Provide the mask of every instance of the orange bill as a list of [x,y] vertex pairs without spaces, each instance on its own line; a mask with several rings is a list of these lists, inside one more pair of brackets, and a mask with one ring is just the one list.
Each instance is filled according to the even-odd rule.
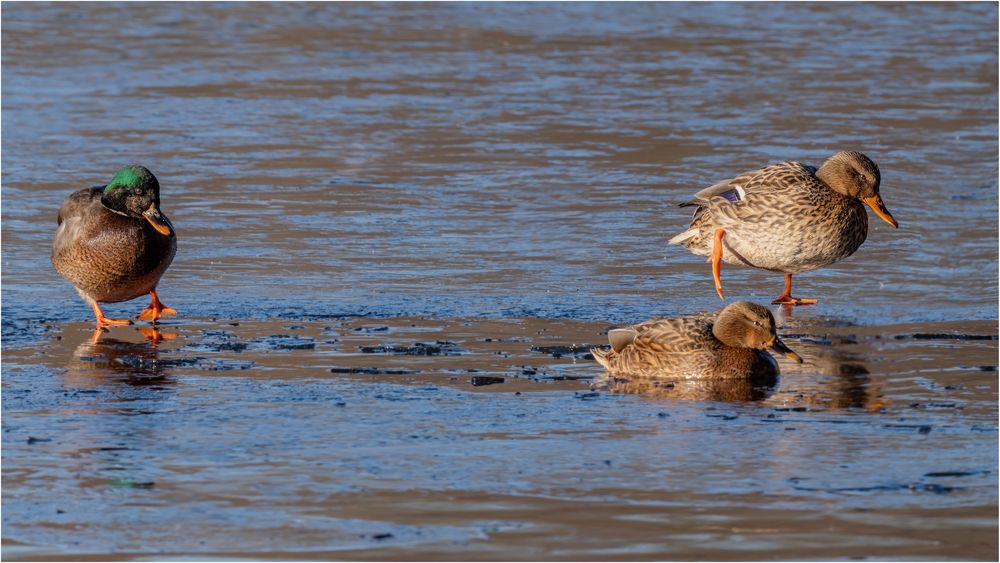
[[790,359],[799,363],[803,363],[803,359],[796,353],[785,345],[777,336],[773,336],[770,346],[770,349],[784,355]]
[[170,236],[173,232],[173,228],[170,222],[159,210],[155,203],[154,203],[142,214],[150,224],[161,234],[165,236]]
[[868,198],[863,198],[863,201],[881,218],[895,228],[898,228],[898,222],[893,217],[886,207],[880,195],[877,194]]

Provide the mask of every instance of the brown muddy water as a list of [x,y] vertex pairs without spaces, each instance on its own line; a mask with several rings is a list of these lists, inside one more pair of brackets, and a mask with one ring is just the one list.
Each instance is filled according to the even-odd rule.
[[[996,560],[998,556],[997,385],[998,48],[996,4],[658,4],[3,3],[2,8],[2,547],[4,559],[821,559]],[[901,226],[895,231],[873,217],[867,243],[849,260],[796,279],[797,294],[820,298],[819,306],[777,312],[785,341],[807,359],[770,381],[646,387],[607,384],[585,350],[605,341],[609,326],[719,307],[705,262],[665,243],[688,219],[674,203],[728,175],[787,158],[814,163],[845,147],[862,150],[882,167],[882,195]],[[73,189],[102,183],[129,161],[148,165],[161,180],[163,207],[180,233],[178,255],[159,287],[162,300],[181,312],[158,327],[122,327],[94,338],[91,313],[48,263],[59,202]],[[778,276],[728,267],[724,272],[728,298],[769,302],[782,288]],[[111,316],[135,315],[146,305],[139,301],[107,307]]]

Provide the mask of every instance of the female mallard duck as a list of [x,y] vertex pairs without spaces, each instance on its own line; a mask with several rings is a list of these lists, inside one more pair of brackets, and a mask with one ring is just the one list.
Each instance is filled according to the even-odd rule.
[[792,275],[817,269],[847,257],[854,253],[867,238],[868,219],[862,202],[870,206],[878,216],[894,227],[899,225],[886,208],[879,193],[880,175],[877,165],[860,152],[842,151],[827,159],[819,169],[796,162],[779,163],[720,182],[695,194],[694,200],[681,206],[697,206],[689,228],[671,239],[670,244],[681,244],[697,255],[709,256],[718,295],[723,298],[721,279],[721,262],[752,267],[785,274],[784,292],[771,303],[791,305],[816,304],[816,299],[793,298],[791,294]]
[[146,167],[131,165],[120,169],[108,185],[84,189],[73,193],[65,199],[59,211],[58,226],[53,242],[51,259],[56,271],[74,285],[79,293],[92,307],[99,325],[118,324],[131,324],[131,320],[106,318],[98,303],[124,302],[146,294],[151,294],[152,302],[137,318],[153,322],[165,315],[175,314],[176,310],[163,305],[157,297],[156,284],[171,262],[176,252],[176,236],[171,223],[160,210],[159,185],[154,175]]
[[802,359],[777,337],[774,317],[766,307],[741,300],[728,305],[715,317],[708,314],[700,314],[671,319],[656,319],[628,327],[609,331],[610,350],[591,349],[593,356],[614,377],[668,377],[714,379],[735,378],[778,373],[777,362],[764,350],[771,349],[801,363]]

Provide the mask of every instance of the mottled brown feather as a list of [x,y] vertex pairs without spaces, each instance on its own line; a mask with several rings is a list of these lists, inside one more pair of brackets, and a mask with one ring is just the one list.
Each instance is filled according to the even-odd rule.
[[773,318],[762,306],[736,301],[717,315],[699,314],[669,319],[654,319],[627,328],[635,332],[634,341],[617,352],[596,348],[592,350],[594,357],[612,377],[708,379],[738,378],[756,374],[777,374],[777,364],[771,356],[763,351],[744,346],[727,345],[717,337],[714,325],[723,314],[732,315],[751,308],[757,315],[761,309],[767,314],[759,318],[770,319],[770,325],[756,328],[752,325],[732,324],[732,333],[726,341],[742,341],[751,332],[758,331],[760,335],[755,340],[764,340],[774,331]]
[[[699,192],[691,203],[697,207],[688,230],[672,240],[699,255],[710,256],[716,229],[725,229],[722,259],[726,263],[791,274],[807,272],[833,263],[853,254],[866,239],[868,227],[867,213],[860,199],[839,193],[817,177],[817,169],[797,162],[783,162],[740,175]],[[739,186],[745,193],[743,200],[733,202],[716,194]]]
[[72,283],[85,299],[102,303],[125,301],[150,293],[169,266],[176,252],[176,238],[173,234],[166,236],[159,233],[143,218],[135,218],[110,210],[101,201],[101,187],[80,190],[67,197],[60,208],[57,221],[59,225],[53,241],[51,259],[57,272]]

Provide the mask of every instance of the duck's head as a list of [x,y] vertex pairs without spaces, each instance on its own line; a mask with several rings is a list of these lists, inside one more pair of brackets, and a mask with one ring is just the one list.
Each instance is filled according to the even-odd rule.
[[898,223],[887,209],[879,193],[880,181],[880,173],[877,165],[862,153],[855,151],[841,151],[826,160],[816,173],[817,177],[837,192],[850,197],[858,198],[866,204],[881,218],[894,227],[898,227]]
[[119,213],[136,218],[143,218],[149,222],[157,232],[165,236],[171,236],[174,231],[172,225],[166,216],[162,214],[159,208],[159,184],[154,175],[145,167],[138,165],[128,165],[118,171],[112,180],[103,188],[102,201],[105,206]]
[[727,306],[720,312],[713,325],[713,334],[727,346],[765,350],[769,349],[782,354],[795,361],[802,363],[801,357],[785,345],[776,335],[776,325],[773,315],[766,307],[746,301],[738,301]]

